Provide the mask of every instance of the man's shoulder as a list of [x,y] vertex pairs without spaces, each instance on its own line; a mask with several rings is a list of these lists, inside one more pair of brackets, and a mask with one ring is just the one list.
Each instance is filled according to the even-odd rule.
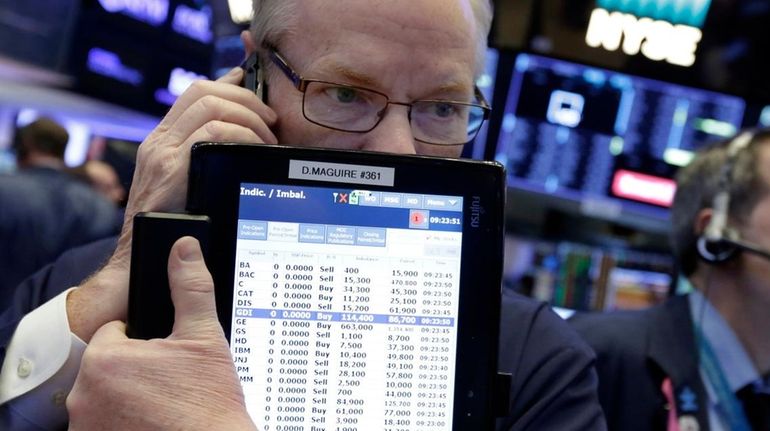
[[14,213],[26,218],[32,214],[37,215],[48,214],[54,219],[61,216],[60,212],[64,211],[74,213],[79,213],[83,219],[91,219],[96,214],[103,214],[109,211],[111,217],[117,211],[112,204],[87,184],[74,178],[69,174],[52,169],[26,169],[14,174],[0,175],[0,200],[14,209]]
[[652,335],[671,327],[673,318],[681,318],[680,314],[688,312],[686,297],[680,296],[670,298],[665,302],[646,309],[603,312],[577,313],[568,320],[569,324],[587,341],[599,356],[606,355],[619,355],[623,356],[644,354]]
[[512,293],[505,293],[502,298],[501,312],[500,341],[501,356],[518,350],[525,352],[529,357],[546,356],[567,350],[588,360],[592,360],[593,354],[591,350],[575,331],[560,317],[553,311],[547,303]]
[[635,310],[631,311],[616,311],[604,313],[578,313],[567,321],[594,350],[600,356],[613,352],[627,354],[642,354],[643,346],[647,339],[651,321],[651,314],[649,310]]
[[598,402],[596,390],[597,380],[593,365],[595,357],[590,348],[561,317],[554,313],[548,304],[515,294],[505,293],[502,300],[500,326],[499,370],[511,374],[510,412],[508,417],[498,423],[500,429],[580,429],[601,430],[606,429]]
[[0,201],[4,202],[9,205],[8,208],[14,208],[19,205],[28,206],[31,204],[37,204],[44,203],[44,198],[38,197],[48,192],[47,190],[36,177],[24,174],[4,174],[0,176]]
[[579,312],[574,315],[568,320],[569,324],[579,332],[609,336],[630,330],[634,332],[643,331],[648,325],[653,317],[652,309],[641,309],[639,310],[622,310],[606,312]]

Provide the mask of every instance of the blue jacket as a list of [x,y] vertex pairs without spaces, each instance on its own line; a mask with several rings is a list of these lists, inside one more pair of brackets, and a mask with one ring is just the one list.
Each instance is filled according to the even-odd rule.
[[119,212],[115,205],[100,195],[95,190],[64,172],[49,168],[30,168],[13,175],[0,175],[0,309],[4,308],[13,289],[25,278],[55,259],[63,252],[73,247],[117,234],[120,227]]

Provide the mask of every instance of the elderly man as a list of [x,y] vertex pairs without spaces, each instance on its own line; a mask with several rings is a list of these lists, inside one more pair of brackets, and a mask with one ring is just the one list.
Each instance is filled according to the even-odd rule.
[[[186,91],[140,147],[135,177],[126,213],[126,223],[116,246],[106,243],[62,257],[59,263],[29,282],[37,296],[19,292],[14,308],[1,317],[8,336],[24,312],[74,283],[80,286],[59,295],[25,317],[17,327],[5,357],[0,388],[5,417],[51,427],[67,423],[65,408],[52,406],[51,399],[61,401],[75,377],[84,341],[93,343],[79,378],[78,390],[70,402],[74,426],[110,428],[110,420],[139,428],[167,428],[183,412],[203,419],[189,422],[191,428],[225,427],[210,412],[233,408],[233,389],[222,381],[195,373],[196,363],[208,360],[204,355],[171,355],[151,357],[137,353],[148,345],[127,340],[113,368],[98,359],[115,339],[114,325],[110,337],[91,337],[107,322],[125,319],[132,216],[140,211],[177,211],[183,209],[190,146],[197,141],[230,141],[276,143],[409,154],[460,156],[462,143],[426,132],[418,121],[417,101],[431,100],[475,102],[474,78],[481,72],[492,10],[487,0],[303,0],[257,0],[251,30],[242,37],[248,54],[258,52],[269,92],[269,107],[253,93],[238,86],[244,74],[237,68],[215,82],[198,82]],[[500,368],[513,374],[510,413],[500,427],[518,429],[600,429],[604,426],[595,396],[595,377],[591,352],[545,307],[518,297],[504,300]],[[351,124],[334,127],[305,115],[303,87],[288,78],[293,73],[304,78],[326,82],[325,93],[342,103],[358,100],[372,90],[389,98],[377,126],[365,132]],[[157,386],[137,384],[143,393],[127,392],[115,397],[120,383],[93,385],[122,370],[143,369],[150,363],[165,363],[168,374]],[[59,334],[56,353],[31,353],[48,329]],[[89,411],[83,401],[92,390],[101,407]],[[112,251],[107,264],[85,281],[81,279]],[[36,366],[31,358],[52,357],[44,366]],[[124,395],[157,400],[149,404],[127,399]],[[285,61],[285,67],[275,67],[276,53]],[[167,342],[187,343],[186,337],[172,337]],[[173,252],[169,269],[184,272],[185,266],[173,266]],[[194,394],[205,387],[206,403]],[[127,418],[147,417],[146,422],[133,422]],[[70,271],[89,262],[92,268]],[[27,413],[41,411],[42,406],[49,408],[46,414]],[[80,420],[94,414],[91,422]]]

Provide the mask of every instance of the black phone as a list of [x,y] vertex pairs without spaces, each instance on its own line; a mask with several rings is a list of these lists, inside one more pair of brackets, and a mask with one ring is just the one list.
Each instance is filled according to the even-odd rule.
[[199,242],[206,262],[208,257],[209,230],[210,220],[208,216],[184,214],[152,212],[146,212],[135,215],[133,222],[133,230],[129,286],[128,313],[126,333],[130,338],[149,339],[166,337],[172,333],[174,318],[174,307],[171,299],[167,268],[171,248],[178,239],[184,236],[194,236]]
[[241,65],[244,70],[244,77],[242,86],[252,91],[266,104],[268,100],[267,87],[262,70],[259,66],[259,59],[257,53],[253,52]]

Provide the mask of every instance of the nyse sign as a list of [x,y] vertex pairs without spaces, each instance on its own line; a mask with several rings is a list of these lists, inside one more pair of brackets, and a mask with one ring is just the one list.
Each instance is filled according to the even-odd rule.
[[687,67],[694,63],[697,46],[702,36],[701,30],[695,27],[678,24],[672,24],[666,21],[656,20],[645,17],[639,18],[631,14],[619,12],[610,12],[604,9],[598,8],[592,12],[585,40],[590,47],[602,47],[607,50],[614,51],[621,49],[626,55],[636,55],[640,53],[651,60],[658,61],[664,60],[672,64]]

